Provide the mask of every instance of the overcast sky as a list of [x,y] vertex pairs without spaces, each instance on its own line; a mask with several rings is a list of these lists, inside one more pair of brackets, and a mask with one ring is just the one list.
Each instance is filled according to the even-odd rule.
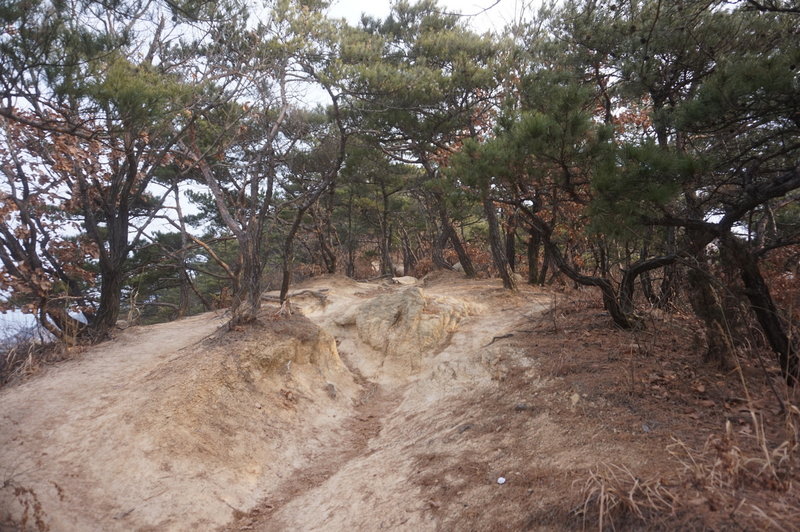
[[[456,12],[466,15],[475,15],[468,18],[473,26],[478,32],[493,31],[501,31],[506,24],[514,20],[524,6],[532,4],[538,6],[541,0],[439,0],[438,4],[450,12]],[[357,24],[363,12],[379,18],[384,18],[388,15],[392,1],[388,0],[333,0],[329,13],[333,17],[343,17],[353,24]]]

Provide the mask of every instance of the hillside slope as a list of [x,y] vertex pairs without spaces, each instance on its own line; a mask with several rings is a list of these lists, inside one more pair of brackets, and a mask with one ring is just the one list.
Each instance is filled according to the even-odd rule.
[[[113,340],[22,384],[0,390],[0,529],[60,530],[470,530],[571,529],[592,518],[593,486],[614,486],[614,478],[602,480],[599,471],[627,471],[646,478],[673,478],[678,464],[664,452],[676,435],[696,446],[725,423],[726,412],[706,407],[726,400],[735,377],[690,372],[679,352],[687,335],[677,326],[653,323],[650,332],[614,332],[598,309],[584,308],[572,322],[570,306],[555,302],[559,296],[526,288],[518,295],[501,291],[498,281],[466,280],[454,274],[438,274],[414,286],[360,283],[338,277],[318,277],[295,290],[293,317],[277,318],[269,307],[256,327],[235,331],[218,330],[224,318],[210,313],[167,324],[128,329]],[[644,517],[668,527],[732,515],[722,502],[712,509],[703,492],[692,492],[692,511],[675,511],[675,500]]]

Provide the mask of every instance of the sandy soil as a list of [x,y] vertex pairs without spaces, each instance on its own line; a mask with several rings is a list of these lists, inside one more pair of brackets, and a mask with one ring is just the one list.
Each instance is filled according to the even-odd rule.
[[[339,277],[319,277],[297,288],[294,317],[278,320],[268,308],[260,325],[247,331],[217,332],[223,318],[209,314],[158,326],[134,328],[24,383],[0,391],[0,530],[488,530],[569,530],[598,524],[591,510],[594,479],[609,466],[642,479],[655,478],[687,500],[647,514],[622,513],[616,528],[726,528],[752,524],[782,527],[791,521],[759,520],[756,494],[748,493],[751,507],[687,483],[680,466],[665,450],[677,440],[696,450],[728,421],[743,438],[754,430],[737,409],[737,375],[721,375],[712,368],[696,366],[691,322],[653,318],[647,333],[614,331],[600,309],[584,300],[526,287],[518,294],[505,293],[496,280],[466,280],[456,274],[436,274],[414,286],[358,283]],[[768,376],[747,390],[776,424],[780,415],[768,406]],[[795,486],[764,496],[772,502],[797,498]],[[777,446],[783,434],[775,429],[766,438]]]

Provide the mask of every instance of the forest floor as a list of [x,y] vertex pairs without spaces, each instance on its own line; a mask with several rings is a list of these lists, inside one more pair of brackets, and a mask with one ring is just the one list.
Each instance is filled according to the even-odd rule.
[[226,316],[212,313],[160,325],[128,328],[109,343],[86,349],[28,379],[0,389],[0,530],[457,530],[462,531],[610,529],[796,530],[800,519],[800,463],[797,439],[800,415],[771,365],[745,359],[730,373],[702,363],[699,327],[687,314],[648,311],[643,328],[631,332],[614,329],[594,292],[545,290],[526,286],[516,295],[502,291],[498,280],[467,280],[455,274],[436,273],[414,286],[357,282],[332,276],[311,279],[295,290],[293,317],[276,318],[268,307],[259,326],[235,331],[220,329]]

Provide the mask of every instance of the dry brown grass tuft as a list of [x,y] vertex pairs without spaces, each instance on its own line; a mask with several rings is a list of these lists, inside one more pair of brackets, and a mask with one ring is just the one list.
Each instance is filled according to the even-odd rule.
[[40,371],[43,367],[69,358],[69,352],[63,345],[56,343],[43,343],[31,338],[19,338],[0,348],[0,387],[12,382],[34,374]]
[[583,505],[575,512],[582,517],[584,529],[596,522],[598,530],[628,529],[635,523],[650,529],[690,526],[685,522],[679,523],[690,514],[699,528],[724,528],[732,523],[744,529],[795,530],[800,518],[800,444],[800,408],[786,403],[786,439],[779,444],[771,444],[765,433],[762,417],[751,409],[752,433],[735,433],[729,420],[723,434],[710,436],[702,449],[693,449],[677,438],[666,450],[682,466],[676,478],[667,483],[657,477],[642,479],[625,466],[605,465],[601,471],[590,471],[582,492]]
[[668,447],[668,451],[683,467],[685,475],[692,480],[696,487],[706,490],[733,490],[745,487],[756,487],[768,490],[785,492],[792,489],[793,482],[800,468],[800,449],[798,445],[798,419],[800,419],[800,411],[795,405],[787,405],[787,439],[776,446],[771,446],[765,435],[763,421],[757,413],[751,410],[751,416],[755,430],[749,442],[741,442],[734,433],[730,420],[726,424],[726,430],[722,436],[714,435],[710,436],[702,450],[691,450],[683,442],[678,440]]
[[641,479],[624,466],[606,464],[601,471],[591,471],[582,491],[583,506],[577,510],[583,519],[584,529],[590,521],[596,519],[598,530],[616,530],[617,526],[621,526],[633,520],[649,523],[663,515],[674,515],[677,499],[671,488],[664,484],[660,478]]

